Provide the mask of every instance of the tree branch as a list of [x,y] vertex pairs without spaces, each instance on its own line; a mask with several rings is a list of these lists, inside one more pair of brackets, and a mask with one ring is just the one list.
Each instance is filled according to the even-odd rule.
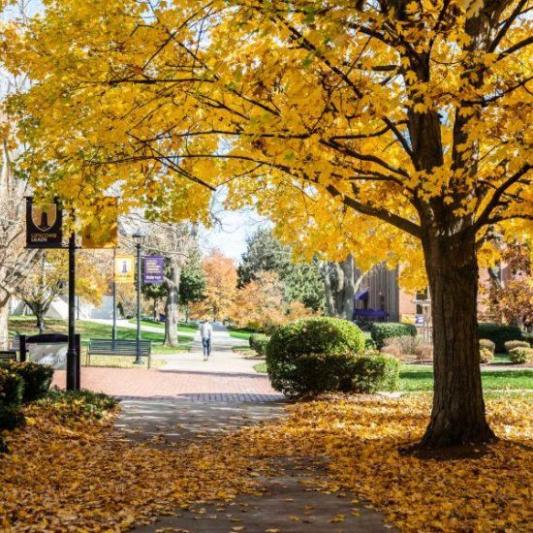
[[480,227],[489,223],[490,216],[493,211],[499,204],[502,196],[506,191],[510,187],[515,183],[533,167],[529,164],[525,164],[522,168],[506,180],[498,187],[496,189],[492,197],[474,225],[474,230],[478,231]]

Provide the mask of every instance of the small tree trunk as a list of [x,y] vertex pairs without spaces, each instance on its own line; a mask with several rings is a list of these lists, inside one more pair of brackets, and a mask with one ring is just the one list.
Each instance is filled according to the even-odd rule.
[[0,350],[4,350],[8,349],[8,343],[9,335],[8,337],[9,321],[9,305],[10,299],[9,295],[0,294]]
[[344,274],[344,281],[342,297],[343,297],[342,314],[343,318],[350,321],[353,319],[355,299],[355,268],[353,256],[349,255],[342,263],[342,267]]
[[434,363],[434,393],[431,420],[421,443],[422,447],[435,448],[473,443],[487,442],[495,438],[486,420],[482,390],[477,329],[477,306],[478,268],[475,247],[475,236],[473,231],[467,230],[450,237],[432,235],[424,238],[426,266],[430,283],[433,329]]
[[167,281],[168,291],[165,308],[166,310],[165,335],[165,345],[174,347],[178,346],[179,341],[178,336],[179,310],[179,286],[181,270],[178,265],[171,263],[169,277]]
[[34,310],[36,317],[36,325],[39,331],[39,334],[43,334],[45,330],[45,325],[44,316],[41,310],[36,310],[35,312]]

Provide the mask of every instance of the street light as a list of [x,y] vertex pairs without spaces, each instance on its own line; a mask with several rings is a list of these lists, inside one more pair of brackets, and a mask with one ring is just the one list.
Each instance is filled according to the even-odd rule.
[[140,345],[141,335],[141,285],[142,281],[141,250],[143,235],[140,230],[136,230],[132,235],[132,239],[134,240],[136,249],[137,259],[137,287],[136,322],[136,356],[134,364],[142,365],[142,362]]

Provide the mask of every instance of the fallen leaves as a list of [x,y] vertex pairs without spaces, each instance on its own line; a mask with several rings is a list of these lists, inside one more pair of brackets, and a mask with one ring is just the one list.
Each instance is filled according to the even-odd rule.
[[[343,398],[297,404],[287,407],[289,416],[222,437],[208,439],[196,444],[164,447],[130,443],[112,429],[113,418],[94,419],[83,416],[73,418],[51,406],[30,406],[27,413],[33,424],[6,435],[13,453],[0,457],[0,530],[47,531],[52,530],[121,531],[198,503],[213,501],[230,502],[238,493],[259,493],[258,478],[273,474],[272,462],[280,457],[327,465],[327,476],[318,472],[313,484],[325,492],[352,493],[366,506],[372,507],[384,513],[387,521],[403,531],[485,531],[500,530],[521,531],[527,529],[531,486],[533,430],[530,414],[531,405],[526,396],[487,401],[491,424],[503,440],[490,446],[475,459],[427,460],[399,454],[398,447],[420,437],[427,421],[429,402],[427,397],[410,396],[402,399],[371,399],[365,401]],[[346,517],[332,510],[331,524],[341,524]],[[294,515],[295,520],[306,522],[307,518]],[[365,509],[353,509],[356,515]],[[233,531],[243,527],[236,523]]]

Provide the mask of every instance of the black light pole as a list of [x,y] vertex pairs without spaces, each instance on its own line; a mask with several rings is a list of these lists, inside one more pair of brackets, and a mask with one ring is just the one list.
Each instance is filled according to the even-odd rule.
[[142,365],[142,362],[140,345],[141,333],[141,289],[142,277],[141,254],[141,245],[142,235],[139,231],[132,235],[132,236],[136,243],[137,259],[137,294],[136,317],[136,356],[134,364]]
[[76,268],[75,260],[76,240],[75,235],[73,232],[69,239],[68,253],[69,257],[68,297],[68,345],[66,367],[67,381],[66,386],[67,390],[79,390],[80,386],[79,366],[78,362],[79,354],[77,351],[75,333],[75,300]]

